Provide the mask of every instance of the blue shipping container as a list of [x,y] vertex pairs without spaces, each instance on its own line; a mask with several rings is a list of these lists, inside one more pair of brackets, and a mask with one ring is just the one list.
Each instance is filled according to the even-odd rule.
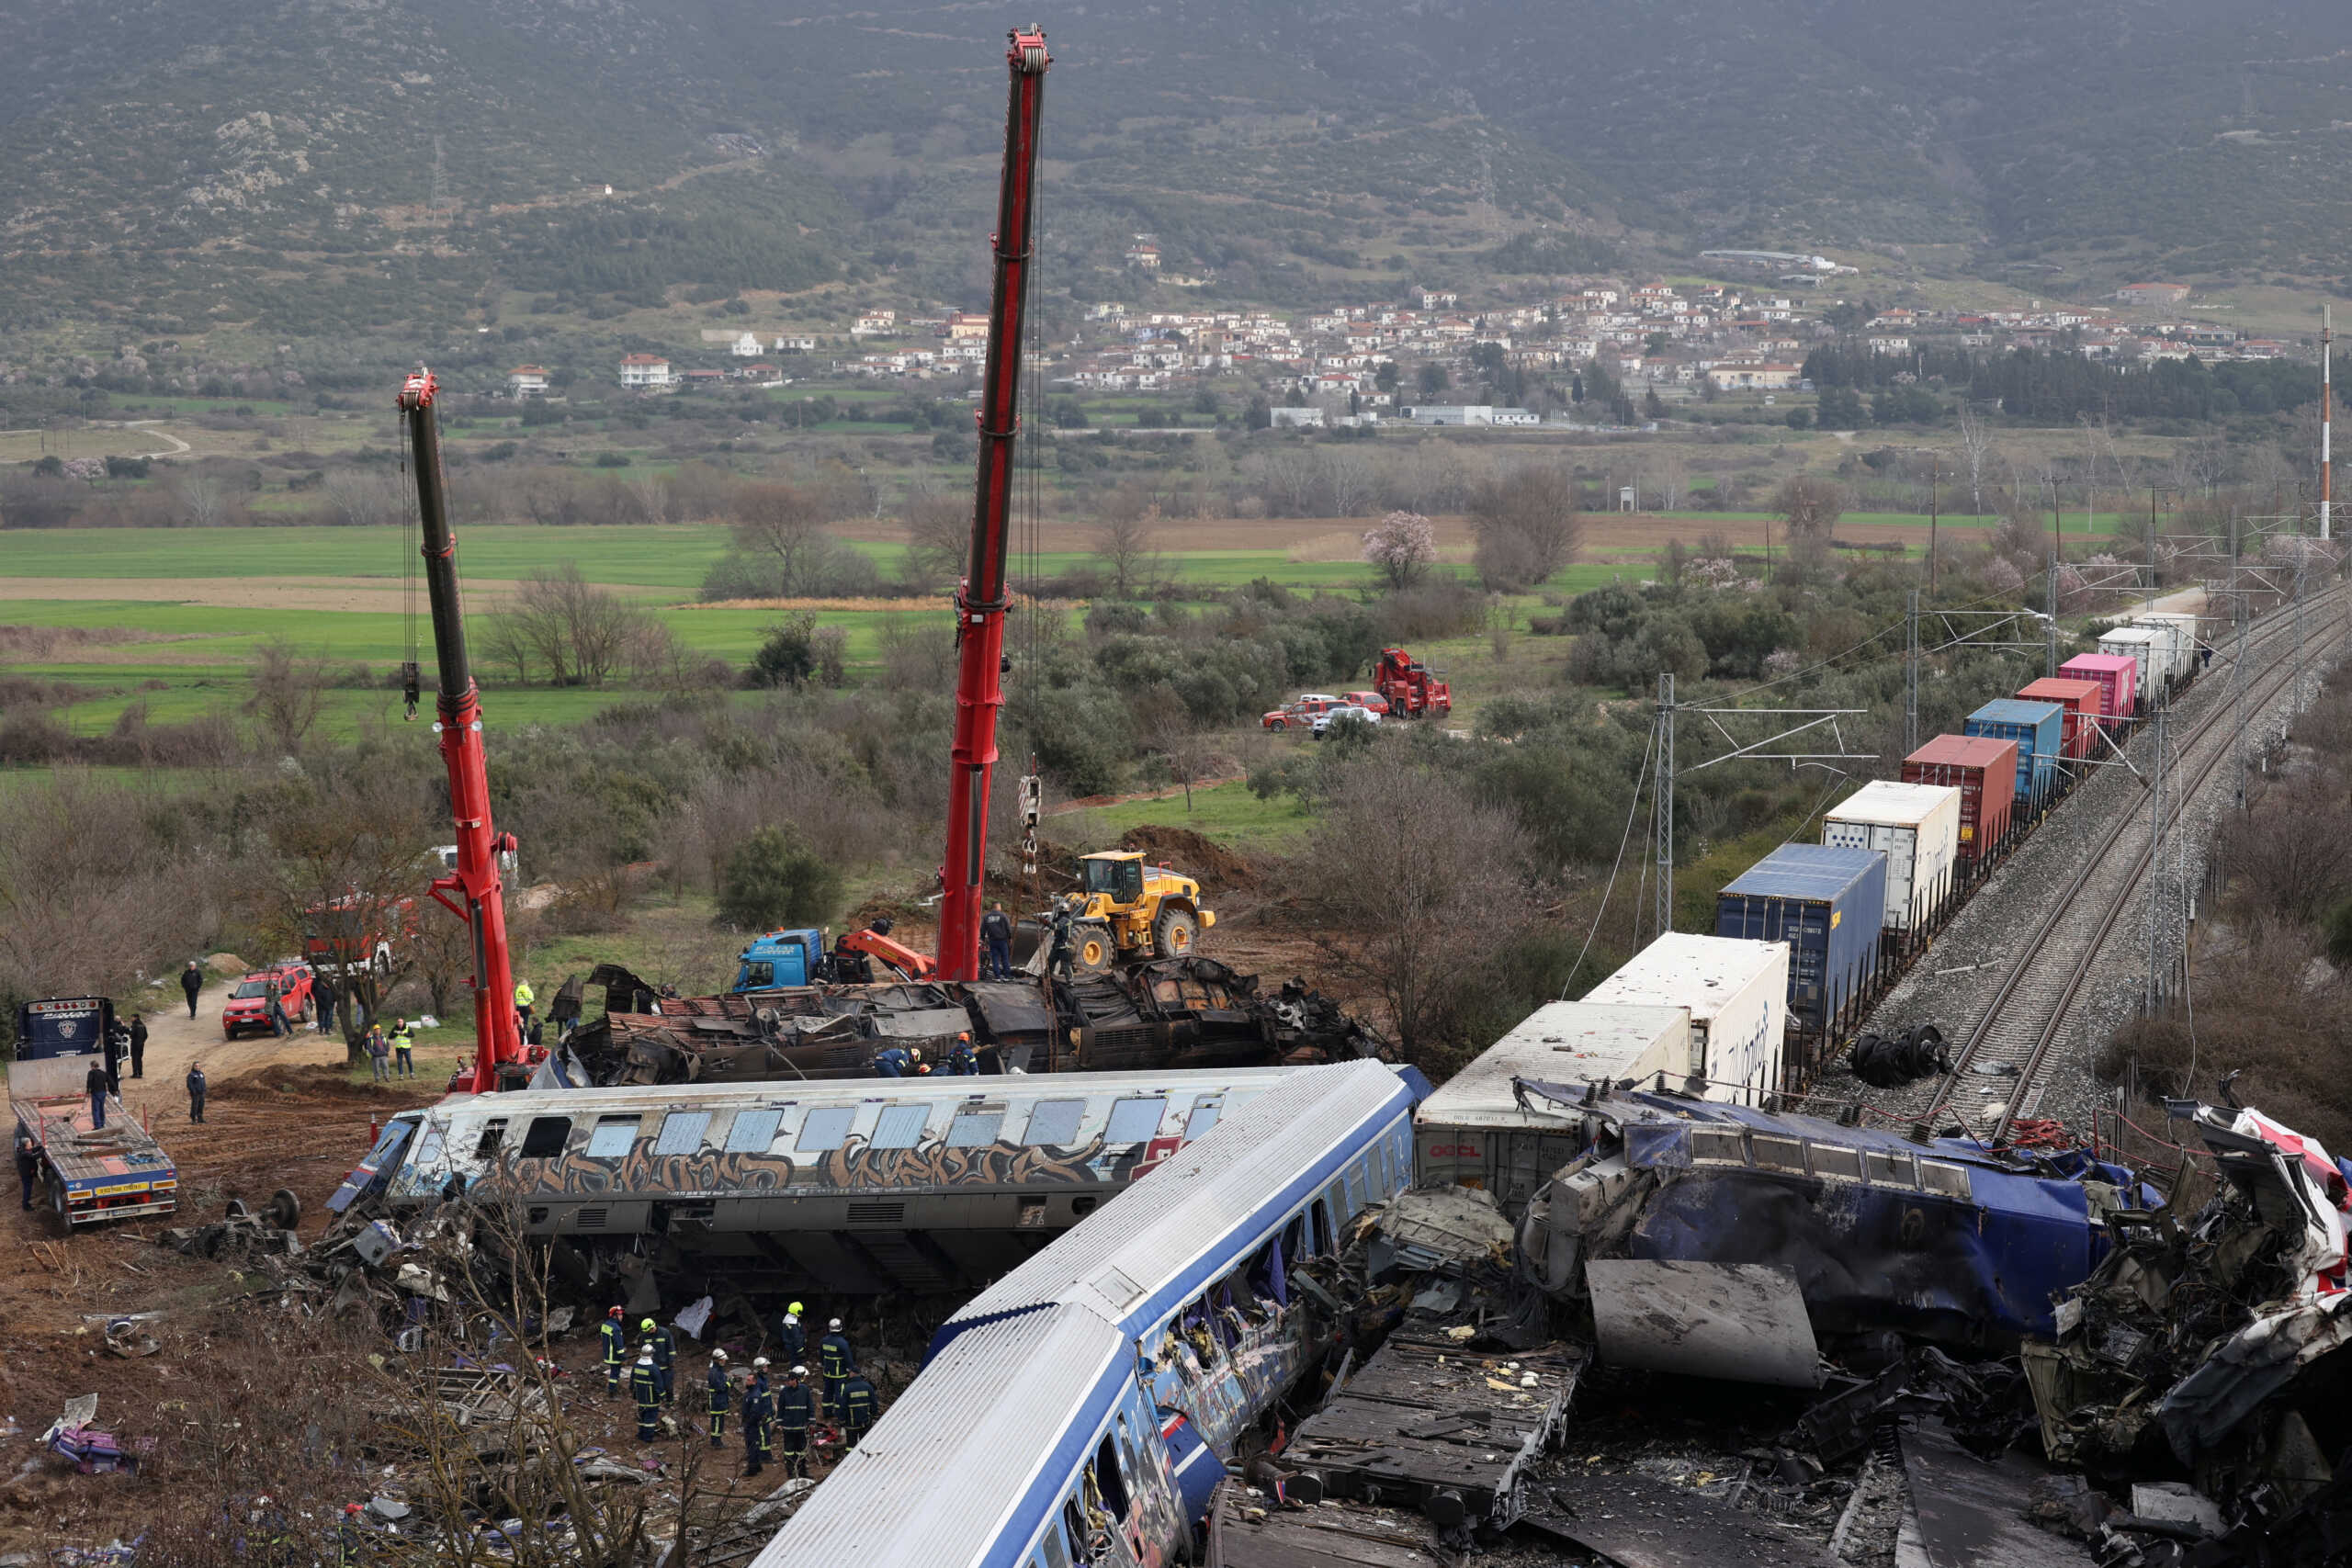
[[1987,703],[1964,721],[1963,734],[2015,740],[2018,749],[2016,799],[2029,808],[2050,796],[2059,782],[2063,758],[2064,705],[2007,697]]
[[1810,1027],[1822,1027],[1867,989],[1877,959],[1885,905],[1886,857],[1879,851],[1815,845],[1781,845],[1718,894],[1717,936],[1788,942],[1791,946],[1789,1010],[1792,1019]]

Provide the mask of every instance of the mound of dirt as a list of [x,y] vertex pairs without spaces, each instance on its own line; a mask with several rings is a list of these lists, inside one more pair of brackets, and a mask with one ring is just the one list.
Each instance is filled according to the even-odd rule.
[[1204,892],[1212,894],[1256,887],[1261,876],[1253,863],[1192,829],[1173,825],[1147,824],[1130,829],[1119,839],[1119,849],[1140,852],[1152,863],[1164,863],[1199,881]]
[[253,971],[251,967],[241,956],[227,953],[217,953],[205,957],[204,966],[216,979],[235,980]]
[[345,1100],[382,1106],[424,1096],[421,1090],[411,1089],[405,1094],[376,1089],[373,1085],[353,1082],[342,1066],[280,1063],[247,1072],[210,1086],[209,1100],[232,1100],[291,1095],[309,1101]]

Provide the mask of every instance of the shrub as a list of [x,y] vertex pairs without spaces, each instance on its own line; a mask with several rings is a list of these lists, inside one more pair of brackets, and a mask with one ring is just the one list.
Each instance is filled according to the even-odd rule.
[[783,925],[816,925],[827,921],[841,902],[842,882],[839,871],[806,845],[797,831],[784,825],[761,827],[727,856],[719,879],[718,908],[720,919],[740,929],[755,930]]

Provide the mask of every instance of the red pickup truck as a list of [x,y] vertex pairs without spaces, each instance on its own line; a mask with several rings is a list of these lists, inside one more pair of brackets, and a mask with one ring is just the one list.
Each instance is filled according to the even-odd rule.
[[236,983],[224,1005],[220,1019],[225,1039],[233,1040],[245,1032],[269,1032],[272,1027],[267,1011],[268,992],[274,980],[279,990],[281,1005],[289,1024],[308,1021],[311,1005],[312,972],[308,964],[293,960],[282,960],[265,970],[248,973]]

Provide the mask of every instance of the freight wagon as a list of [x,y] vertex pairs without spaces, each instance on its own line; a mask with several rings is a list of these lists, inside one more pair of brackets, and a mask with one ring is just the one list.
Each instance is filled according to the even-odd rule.
[[2132,614],[2127,624],[2157,633],[2162,689],[2172,692],[2187,684],[2200,669],[2200,640],[2199,635],[2199,616],[2181,613],[2143,611]]
[[1682,932],[1666,932],[1586,995],[1585,1001],[1687,1009],[1690,1021],[1690,1082],[1668,1084],[1687,1092],[1756,1101],[1760,1095],[1784,1089],[1784,1045],[1788,1019],[1790,950],[1784,942],[1733,940]]
[[2097,734],[2103,716],[2102,705],[2105,688],[2100,682],[2050,677],[2030,682],[2017,693],[2019,699],[2060,704],[2064,709],[2062,748],[2064,757],[2070,761],[2089,758],[2100,749]]
[[1785,997],[1789,1019],[1808,1040],[1825,1050],[1828,1042],[1874,998],[1882,962],[1881,928],[1886,899],[1886,855],[1872,850],[1787,844],[1775,851],[1722,890],[1717,900],[1717,936],[1786,944],[1790,953]]
[[2161,700],[2166,692],[2165,667],[2172,656],[2171,649],[2177,638],[2172,631],[2138,626],[2123,626],[2101,634],[2098,645],[2104,655],[2133,658],[2136,667],[2134,712],[2143,716]]
[[2097,681],[2102,685],[2103,722],[2110,739],[2120,741],[2136,716],[2139,685],[2138,660],[2131,655],[2102,653],[2077,655],[2059,666],[2061,678]]
[[2018,748],[2013,812],[2019,827],[2034,820],[2063,794],[2064,774],[2061,768],[2064,708],[2059,704],[2007,698],[1987,703],[1964,721],[1964,735],[2012,740]]
[[1935,737],[1905,761],[1902,770],[1903,782],[1951,786],[1961,792],[1956,854],[1967,880],[1982,874],[2005,848],[2009,836],[2018,767],[2018,746],[2014,740],[1945,735]]
[[1881,852],[1886,858],[1884,914],[1881,924],[1889,948],[1901,950],[1916,943],[1937,921],[1953,892],[1961,818],[1962,793],[1956,788],[1934,784],[1874,781],[1825,815],[1823,846]]
[[[1515,1077],[1570,1085],[1600,1082],[1652,1089],[1661,1080],[1678,1088],[1693,1070],[1690,1015],[1685,1007],[1620,1005],[1586,1001],[1544,1004],[1424,1100],[1415,1113],[1415,1168],[1419,1182],[1484,1188],[1515,1218],[1549,1176],[1583,1152],[1573,1127],[1552,1106],[1526,1106],[1513,1089]],[[1729,1098],[1729,1090],[1709,1085],[1708,1098]]]

